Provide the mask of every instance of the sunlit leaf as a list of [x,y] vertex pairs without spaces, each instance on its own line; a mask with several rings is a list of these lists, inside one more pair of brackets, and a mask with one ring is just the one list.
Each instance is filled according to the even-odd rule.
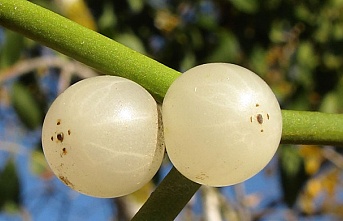
[[286,20],[280,20],[282,21],[277,20],[273,22],[270,33],[269,32],[269,37],[273,43],[281,43],[287,41],[287,32],[289,31],[290,27],[290,25],[288,21]]
[[246,13],[253,13],[257,11],[259,7],[259,1],[257,0],[229,0],[229,2],[230,2],[239,10]]
[[336,55],[332,53],[326,52],[323,55],[323,61],[326,66],[330,69],[334,69],[336,70],[342,65],[342,61],[343,57],[342,55]]
[[324,190],[330,195],[328,196],[333,196],[335,195],[336,191],[340,184],[340,171],[338,170],[331,170],[323,179],[322,183]]
[[304,212],[307,214],[313,214],[315,211],[315,201],[318,196],[322,193],[322,187],[321,180],[318,178],[317,178],[309,181],[307,184],[303,194],[301,196],[299,202],[303,212]]
[[302,21],[306,21],[307,22],[312,23],[316,20],[316,16],[311,9],[304,4],[299,4],[294,10],[297,18]]
[[316,173],[320,168],[321,164],[324,160],[324,156],[323,158],[321,147],[317,146],[308,146],[304,145],[299,148],[300,152],[299,152],[302,157],[303,157],[305,165],[305,170],[307,174],[312,175]]
[[311,69],[315,68],[318,64],[318,59],[314,46],[311,42],[307,41],[308,42],[304,42],[299,45],[297,53],[297,58],[300,62],[301,60],[301,65],[305,66]]
[[63,14],[68,18],[90,29],[95,30],[97,29],[93,16],[88,8],[88,7],[84,1],[85,0],[56,0]]
[[134,50],[144,54],[146,53],[144,45],[141,40],[136,36],[134,34],[124,33],[126,34],[121,34],[115,37],[115,40],[120,43]]
[[144,3],[143,0],[127,0],[129,4],[132,11],[136,13],[140,12],[143,8],[144,7]]
[[312,89],[314,84],[314,80],[313,76],[314,76],[315,69],[319,64],[319,58],[314,46],[312,42],[306,41],[308,42],[303,42],[300,44],[296,53],[296,57],[297,61],[296,68],[293,75],[294,80],[300,84],[306,89]]
[[114,29],[117,23],[117,18],[113,10],[113,5],[110,3],[106,3],[103,8],[103,12],[98,21],[98,25],[100,30],[107,36],[112,37],[114,33]]
[[336,93],[329,93],[327,94],[326,94],[322,101],[321,105],[319,110],[322,112],[329,113],[338,113],[339,108],[338,107],[338,102],[339,98]]
[[324,19],[322,21],[321,19],[320,25],[314,34],[315,39],[319,42],[322,43],[324,43],[328,41],[331,33],[332,28],[332,24],[330,20]]
[[340,22],[333,25],[333,38],[337,41],[342,41],[343,39],[343,28],[342,30],[343,23],[341,20]]
[[313,198],[317,197],[321,191],[322,187],[322,185],[320,179],[313,179],[309,181],[307,185],[306,192]]

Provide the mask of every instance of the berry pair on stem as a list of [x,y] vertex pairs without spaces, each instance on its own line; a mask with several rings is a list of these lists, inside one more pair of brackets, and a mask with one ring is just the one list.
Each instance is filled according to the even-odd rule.
[[[221,63],[213,63],[197,66],[187,71],[174,81],[167,92],[162,105],[162,112],[164,140],[168,155],[173,165],[187,178],[198,183],[213,186],[224,186],[231,185],[244,181],[262,170],[274,155],[281,139],[282,121],[280,108],[275,96],[267,84],[254,73],[237,65]],[[51,168],[59,179],[72,188],[84,194],[99,197],[116,197],[132,193],[140,188],[154,176],[160,167],[165,151],[161,136],[156,102],[148,92],[138,84],[124,78],[111,76],[100,76],[83,80],[71,86],[54,101],[47,114],[43,125],[42,140],[44,153]]]

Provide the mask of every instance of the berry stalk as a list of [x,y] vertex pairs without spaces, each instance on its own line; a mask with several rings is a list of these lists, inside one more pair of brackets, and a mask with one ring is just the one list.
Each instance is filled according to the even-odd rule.
[[281,143],[286,144],[305,144],[330,145],[343,146],[343,114],[331,114],[327,113],[304,111],[282,110],[283,123],[283,127],[282,138]]

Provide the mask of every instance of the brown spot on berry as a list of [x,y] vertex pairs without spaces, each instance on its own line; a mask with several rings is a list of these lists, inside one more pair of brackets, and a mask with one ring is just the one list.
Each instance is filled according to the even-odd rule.
[[74,185],[69,181],[67,177],[61,175],[60,174],[59,179],[64,182],[67,186],[73,187]]
[[54,139],[52,135],[51,137],[51,141],[55,140]]
[[263,124],[263,118],[262,114],[258,114],[257,116],[257,120],[259,124]]
[[61,123],[61,119],[57,119],[57,123],[55,124],[60,125]]
[[58,133],[57,136],[58,141],[63,142],[64,136],[65,135],[61,132],[62,133]]
[[200,174],[196,176],[196,179],[203,180],[207,179],[208,178],[209,178],[208,174],[207,176],[206,173],[202,172]]
[[250,117],[250,122],[252,122],[252,117]]
[[72,134],[71,133],[70,129],[69,131],[68,129],[68,135]]
[[258,107],[260,106],[257,102],[255,106]]
[[60,153],[60,157],[62,157],[66,155],[67,154],[67,150],[64,146],[64,148],[62,148],[62,152]]
[[267,118],[269,121],[270,117],[269,114],[267,114]]

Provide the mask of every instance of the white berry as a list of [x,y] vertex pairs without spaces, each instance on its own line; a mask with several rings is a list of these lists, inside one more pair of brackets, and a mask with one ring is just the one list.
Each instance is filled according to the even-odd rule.
[[164,153],[164,147],[158,144],[158,115],[156,102],[146,90],[132,81],[123,78],[111,76],[99,76],[80,81],[67,89],[53,102],[45,118],[42,130],[42,143],[45,156],[51,168],[58,178],[70,187],[84,194],[99,197],[116,197],[128,194],[137,190],[147,183],[155,174],[160,167]]
[[197,66],[187,71],[174,82],[168,90],[163,102],[162,116],[163,118],[165,142],[168,155],[172,163],[184,176],[197,183],[213,186],[223,186],[232,185],[243,181],[251,177],[263,169],[275,154],[281,138],[282,126],[282,120],[281,111],[277,99],[267,84],[256,74],[240,66],[222,63],[214,63]]

